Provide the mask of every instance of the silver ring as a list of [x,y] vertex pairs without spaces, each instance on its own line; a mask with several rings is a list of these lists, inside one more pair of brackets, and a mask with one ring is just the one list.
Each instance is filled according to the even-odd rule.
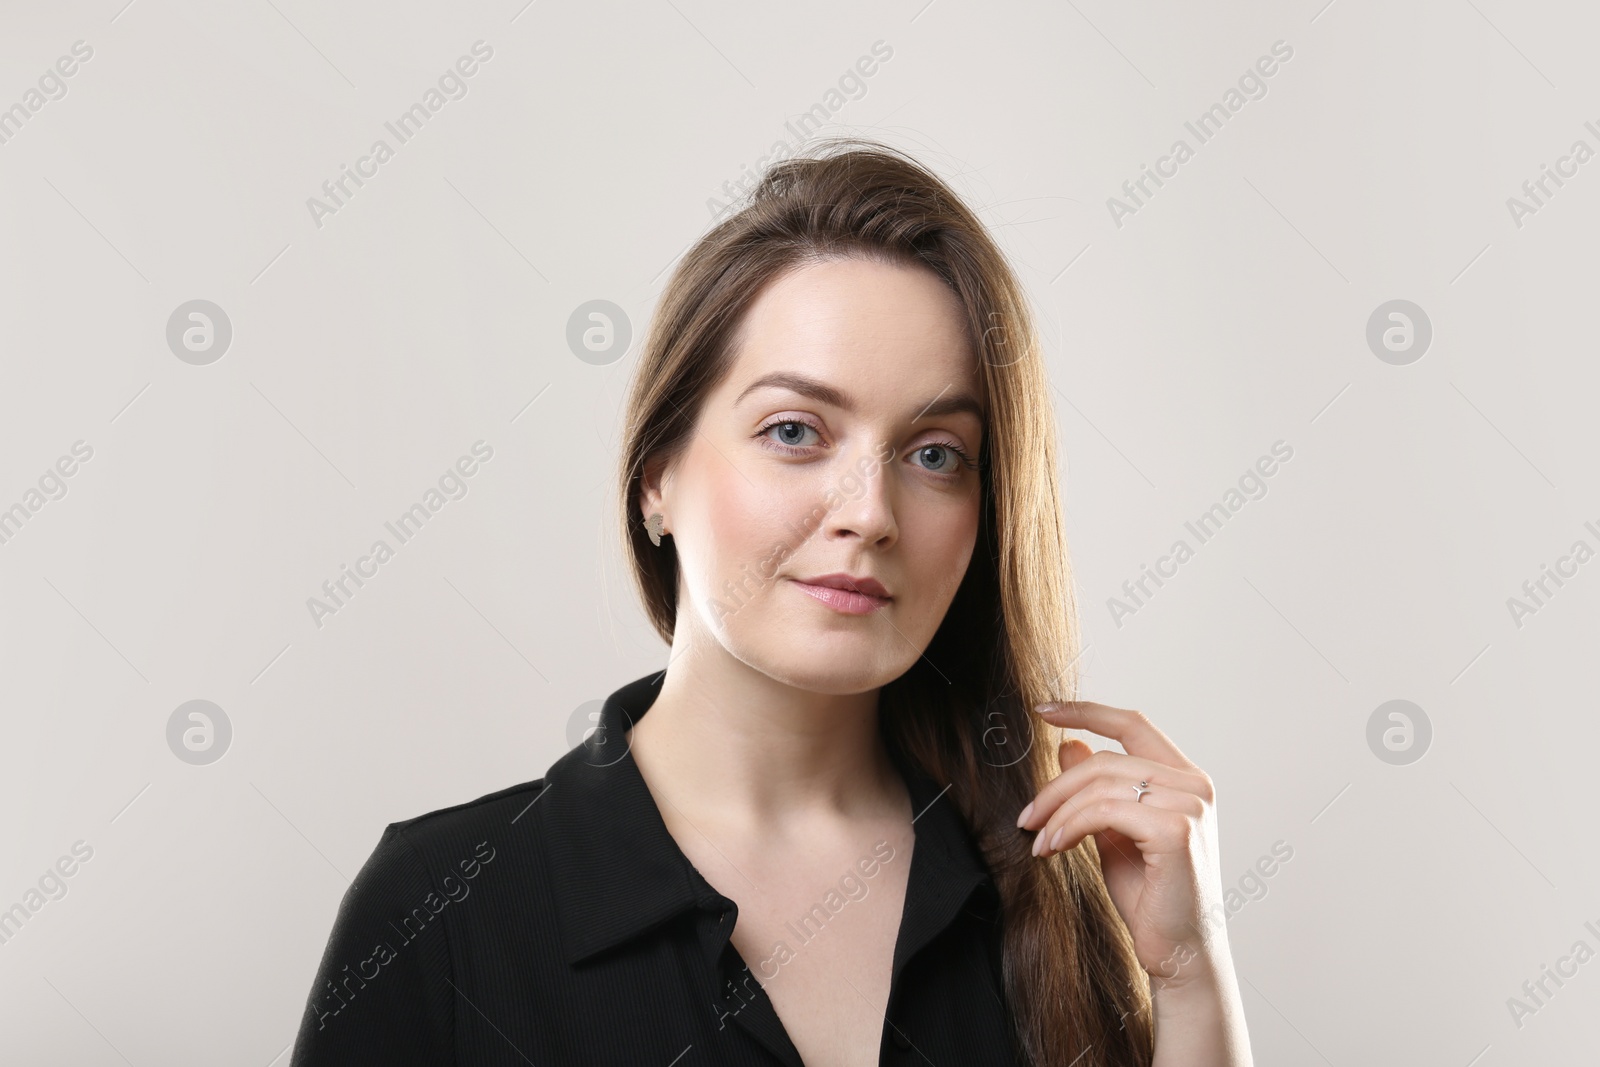
[[1149,785],[1148,781],[1143,780],[1139,783],[1131,787],[1136,791],[1136,803],[1142,801],[1142,796],[1149,791]]

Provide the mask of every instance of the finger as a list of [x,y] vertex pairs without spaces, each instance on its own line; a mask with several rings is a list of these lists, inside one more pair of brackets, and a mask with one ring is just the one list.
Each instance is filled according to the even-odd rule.
[[1197,797],[1181,790],[1150,786],[1140,799],[1127,784],[1101,781],[1083,792],[1068,798],[1035,837],[1033,855],[1040,856],[1070,850],[1089,834],[1112,830],[1136,843],[1141,852],[1156,853],[1185,850],[1191,820],[1203,817],[1203,806]]
[[[1058,764],[1064,768],[1070,768],[1090,758],[1094,751],[1088,744],[1077,738],[1068,738],[1058,746]],[[1031,828],[1033,824],[1047,817],[1048,812],[1040,809],[1040,802],[1043,795],[1042,789],[1020,812],[1017,821],[1018,828]],[[1057,802],[1053,802],[1050,811],[1054,810]]]
[[[1018,827],[1031,828],[1041,824],[1058,810],[1065,799],[1088,788],[1091,782],[1100,777],[1111,778],[1125,787],[1139,781],[1194,793],[1201,801],[1214,802],[1214,793],[1210,781],[1204,773],[1107,750],[1093,751],[1077,738],[1062,745],[1063,756],[1072,756],[1072,762],[1062,761],[1067,769],[1049,782],[1019,816]],[[1077,756],[1078,747],[1068,753],[1067,744],[1079,746],[1089,755]]]
[[1083,740],[1076,738],[1067,738],[1061,742],[1058,748],[1058,763],[1063,773],[1094,755],[1094,749]]
[[1141,712],[1087,701],[1056,701],[1038,705],[1035,710],[1049,722],[1059,726],[1085,729],[1119,741],[1127,753],[1163,763],[1198,769],[1161,730]]

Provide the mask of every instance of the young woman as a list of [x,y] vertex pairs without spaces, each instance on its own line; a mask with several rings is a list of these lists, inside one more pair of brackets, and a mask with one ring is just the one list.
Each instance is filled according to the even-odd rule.
[[[1188,1067],[1252,1062],[1221,911],[1213,783],[1141,713],[1075,700],[1075,633],[1046,370],[1022,288],[983,225],[943,182],[900,151],[851,139],[773,166],[745,205],[691,248],[667,285],[635,368],[618,474],[626,543],[648,616],[671,650],[666,668],[612,691],[593,734],[534,781],[392,826],[344,899],[295,1048],[293,1064],[996,1064]],[[1080,728],[1120,742],[1124,753],[1054,740],[1054,727]]]

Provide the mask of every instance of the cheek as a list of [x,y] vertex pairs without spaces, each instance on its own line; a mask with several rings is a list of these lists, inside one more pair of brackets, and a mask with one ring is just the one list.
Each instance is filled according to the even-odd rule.
[[978,524],[978,506],[975,494],[971,499],[960,501],[945,501],[905,516],[900,525],[903,554],[917,574],[916,588],[928,590],[930,603],[936,599],[944,607],[952,600],[965,574],[974,551]]
[[705,484],[703,526],[708,533],[706,566],[712,569],[718,583],[732,575],[747,571],[753,573],[782,545],[791,541],[784,536],[797,505],[792,493],[782,491],[779,486],[765,484],[759,479],[749,480],[730,465],[719,460]]

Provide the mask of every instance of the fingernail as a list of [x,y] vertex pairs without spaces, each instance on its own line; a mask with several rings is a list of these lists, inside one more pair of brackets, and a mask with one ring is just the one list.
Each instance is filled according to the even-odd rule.
[[1036,835],[1032,850],[1032,855],[1036,857],[1039,856],[1044,842],[1044,836],[1046,831],[1042,830]]
[[1060,827],[1055,833],[1052,838],[1050,847],[1052,851],[1058,849],[1064,837],[1065,831],[1065,827]]
[[1020,828],[1024,826],[1033,810],[1034,805],[1031,801],[1021,812],[1017,821],[1017,826]]

